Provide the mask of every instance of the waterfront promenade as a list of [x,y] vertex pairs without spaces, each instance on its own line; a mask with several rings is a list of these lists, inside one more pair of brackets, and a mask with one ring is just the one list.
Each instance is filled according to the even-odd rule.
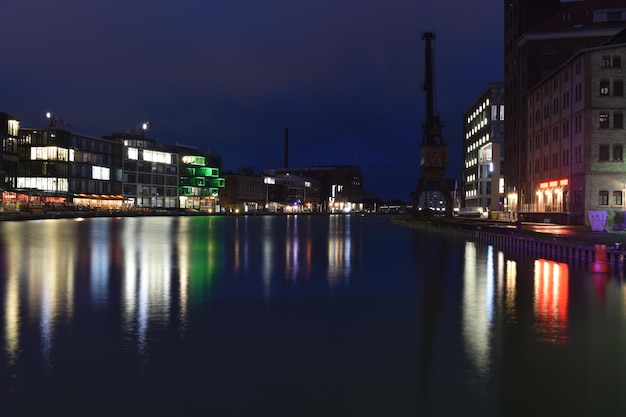
[[518,224],[511,222],[504,222],[487,219],[479,219],[432,217],[397,216],[392,219],[392,223],[418,229],[432,231],[437,231],[450,234],[458,234],[477,242],[491,244],[500,248],[531,253],[562,261],[579,261],[585,263],[590,263],[596,261],[596,245],[605,245],[609,264],[623,269],[626,252],[626,231],[613,231],[607,229],[603,231],[592,231],[589,226],[581,225],[562,225],[547,223],[522,222]]

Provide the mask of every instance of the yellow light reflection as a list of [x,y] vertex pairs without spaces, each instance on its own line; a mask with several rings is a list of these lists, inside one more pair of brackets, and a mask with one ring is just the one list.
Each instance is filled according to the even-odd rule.
[[505,298],[505,315],[507,323],[514,323],[517,321],[516,308],[516,304],[515,300],[516,296],[516,285],[517,263],[512,260],[507,260],[506,265],[506,275]]
[[[6,344],[5,348],[10,364],[15,364],[18,358],[20,349],[20,298],[26,298],[33,301],[28,303],[28,316],[40,323],[40,348],[44,372],[49,372],[52,367],[54,340],[54,330],[62,320],[70,322],[73,316],[73,309],[75,269],[78,255],[75,246],[62,245],[58,243],[68,241],[68,236],[74,236],[76,223],[69,221],[9,223],[2,223],[2,235],[8,249],[8,263],[4,321]],[[28,291],[27,296],[21,296],[20,291]]]
[[166,326],[170,319],[171,275],[172,245],[163,236],[168,236],[174,219],[167,217],[144,219],[133,219],[125,224],[121,242],[126,256],[123,281],[124,324],[126,331],[136,337],[137,351],[147,361],[149,324],[156,326]]
[[[350,222],[351,220],[350,215],[335,215],[329,216],[328,266],[328,272],[327,276],[330,289],[338,286],[344,278],[349,279],[351,268],[351,250],[352,252],[351,241]],[[349,281],[343,284],[348,285]]]
[[476,265],[477,251],[475,243],[466,241],[464,258],[463,281],[462,310],[462,329],[466,350],[477,372],[482,376],[487,375],[489,371],[490,358],[491,352],[490,343],[493,309],[493,290],[494,284],[493,275],[494,271],[493,262],[493,247],[488,246],[487,265]]

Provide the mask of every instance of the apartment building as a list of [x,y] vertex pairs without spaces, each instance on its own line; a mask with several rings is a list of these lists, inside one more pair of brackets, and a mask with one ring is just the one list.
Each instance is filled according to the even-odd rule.
[[505,185],[506,203],[514,213],[519,211],[521,206],[533,203],[535,196],[526,167],[529,159],[527,138],[528,113],[526,96],[529,90],[534,87],[580,50],[601,46],[619,33],[626,25],[626,6],[622,0],[593,0],[569,2],[554,0],[506,0],[504,10],[504,74],[506,118],[504,124]]
[[624,161],[624,146],[626,142],[626,131],[624,127],[624,115],[626,111],[626,98],[623,85],[626,81],[626,43],[613,42],[604,46],[582,50],[528,92],[526,99],[528,122],[526,139],[528,159],[524,168],[533,198],[519,206],[527,219],[551,219],[557,222],[579,224],[588,223],[588,212],[598,210],[624,212],[626,185],[626,165]]

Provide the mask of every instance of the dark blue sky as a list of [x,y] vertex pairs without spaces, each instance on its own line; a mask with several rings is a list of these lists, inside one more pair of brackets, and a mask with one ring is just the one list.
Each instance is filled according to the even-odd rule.
[[449,178],[460,176],[463,113],[489,82],[502,80],[503,0],[466,1],[386,0],[319,0],[313,3],[295,0],[149,0],[90,2],[78,0],[3,0],[0,4],[0,42],[2,53],[0,110],[20,118],[24,127],[45,127],[44,112],[50,111],[69,122],[75,132],[96,136],[127,130],[148,120],[154,124],[150,136],[162,143],[181,143],[215,150],[223,159],[223,171],[251,165],[256,171],[283,166],[284,128],[289,127],[290,167],[331,164],[359,164],[363,171],[365,189],[385,199],[408,199],[419,176],[419,150],[425,113],[425,95],[422,89],[425,45],[420,36],[422,31],[435,31],[436,106],[445,124],[444,137],[450,148]]

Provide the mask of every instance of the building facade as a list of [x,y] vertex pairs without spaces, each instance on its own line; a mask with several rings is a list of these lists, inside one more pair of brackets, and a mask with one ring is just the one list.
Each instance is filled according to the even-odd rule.
[[167,152],[159,148],[154,140],[146,138],[145,134],[135,133],[115,133],[105,138],[123,143],[123,194],[125,207],[134,208],[178,208],[179,158],[177,153]]
[[[303,168],[284,168],[271,170],[267,170],[265,174],[268,177],[287,175],[306,178],[313,184],[319,183],[319,193],[317,199],[307,198],[307,203],[311,204],[312,210],[329,212],[341,212],[362,211],[364,208],[362,183],[363,185],[363,177],[359,167],[354,165],[346,165],[344,166],[314,166]],[[319,206],[319,210],[314,208]]]
[[504,149],[503,145],[504,127],[504,86],[502,82],[489,84],[469,108],[464,116],[464,139],[463,143],[464,157],[462,170],[463,180],[463,185],[461,193],[461,208],[474,210],[484,212],[504,211]]
[[3,191],[11,191],[15,189],[17,185],[17,169],[19,158],[18,159],[17,145],[20,123],[19,119],[5,113],[0,112],[0,140],[1,144],[0,155],[0,188]]
[[229,212],[237,213],[263,211],[268,203],[268,197],[269,185],[265,184],[263,175],[255,175],[251,169],[243,169],[236,173],[229,173],[223,174],[225,181],[225,187],[221,190],[220,201],[223,208]]
[[178,197],[179,195],[179,207],[185,209],[189,209],[212,213],[220,211],[219,199],[220,189],[225,187],[225,179],[220,176],[220,168],[208,165],[209,156],[198,152],[181,151],[180,156],[180,175]]
[[556,0],[511,0],[505,2],[504,13],[504,72],[506,116],[504,138],[506,205],[516,214],[521,204],[532,204],[534,197],[526,167],[529,159],[527,138],[528,115],[526,95],[528,90],[540,82],[581,49],[601,46],[626,26],[626,8],[622,0],[602,0],[567,2]]
[[114,208],[121,207],[123,199],[122,192],[122,144],[114,141],[79,134],[53,127],[41,129],[20,129],[18,139],[18,174],[16,180],[16,190],[23,194],[39,197],[41,202],[58,204],[69,203],[93,207]]
[[519,207],[526,217],[547,218],[560,222],[588,224],[588,212],[597,210],[623,212],[625,208],[626,170],[624,159],[624,147],[626,143],[626,131],[624,127],[624,116],[626,112],[626,97],[623,89],[626,78],[626,44],[622,43],[582,50],[529,92],[526,105],[529,111],[527,144],[528,160],[525,169],[533,199]]

